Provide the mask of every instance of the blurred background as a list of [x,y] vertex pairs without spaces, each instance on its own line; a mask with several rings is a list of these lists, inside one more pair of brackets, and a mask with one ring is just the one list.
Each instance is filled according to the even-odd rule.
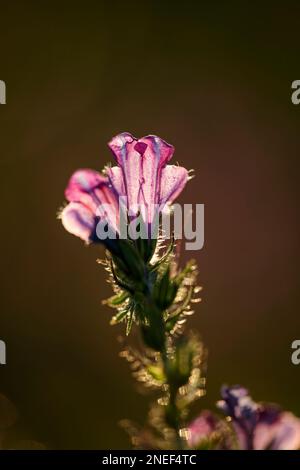
[[103,270],[95,261],[104,254],[101,248],[87,247],[66,232],[55,217],[64,200],[63,191],[72,172],[79,167],[101,169],[111,156],[106,144],[115,134],[126,130],[139,137],[153,132],[176,146],[175,161],[194,170],[196,175],[180,198],[180,203],[205,203],[205,247],[201,251],[184,253],[183,261],[194,255],[199,265],[203,299],[190,323],[201,335],[209,351],[207,396],[196,406],[213,408],[222,383],[241,383],[249,388],[254,398],[276,402],[300,416],[300,368],[291,364],[291,342],[300,337],[299,244],[299,137],[300,107],[291,103],[291,82],[300,78],[299,53],[300,4],[296,1],[279,2],[127,1],[46,2],[17,1],[1,2],[0,59],[0,77],[7,85],[7,105],[0,105],[1,198],[2,204],[0,337],[7,345],[7,366],[0,366],[0,391],[14,403],[20,418],[11,432],[11,439],[35,439],[54,449],[113,449],[130,447],[127,436],[117,425],[122,417],[144,422],[150,399],[137,393],[126,362],[117,356],[121,348],[116,337],[124,332],[122,326],[108,326],[112,311],[100,304],[111,292]]

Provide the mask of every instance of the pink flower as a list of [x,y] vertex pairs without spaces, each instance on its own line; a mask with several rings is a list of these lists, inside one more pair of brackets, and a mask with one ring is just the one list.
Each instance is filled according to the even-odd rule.
[[244,388],[237,385],[232,387],[223,386],[221,392],[223,400],[218,402],[218,406],[226,415],[230,417],[235,431],[240,449],[247,450],[265,450],[269,449],[276,450],[296,450],[300,448],[300,419],[296,417],[291,413],[282,411],[277,407],[273,405],[255,403],[249,395],[248,391]]
[[261,410],[260,417],[255,429],[253,441],[253,448],[256,450],[262,450],[266,449],[273,450],[300,450],[300,419],[289,412],[282,412],[282,411],[266,407],[265,409]]
[[100,208],[105,205],[106,211],[101,215],[110,225],[113,229],[117,230],[118,202],[117,194],[111,188],[108,178],[101,174],[95,171],[87,169],[82,169],[76,171],[72,176],[65,191],[65,196],[69,203],[63,210],[61,214],[62,223],[66,230],[87,242],[95,241],[96,233],[96,226],[99,221],[100,215]]
[[167,203],[173,202],[176,197],[181,193],[188,179],[188,173],[185,168],[173,165],[167,165],[174,152],[174,147],[158,137],[153,135],[146,136],[138,140],[128,133],[122,133],[115,137],[109,142],[109,146],[113,153],[118,164],[118,167],[113,167],[108,170],[108,176],[113,187],[119,195],[127,196],[128,200],[128,207],[137,213],[140,206],[146,207],[146,222],[151,223],[155,215],[155,206],[159,205],[161,211]]
[[162,211],[166,204],[173,202],[183,189],[188,179],[188,173],[185,168],[167,164],[173,155],[174,147],[170,145],[158,137],[149,135],[138,140],[128,133],[121,133],[110,141],[109,146],[114,155],[118,165],[107,169],[106,175],[88,169],[78,170],[72,176],[65,191],[65,195],[69,203],[63,210],[61,214],[62,222],[66,230],[87,242],[98,241],[96,230],[99,220],[106,222],[113,231],[118,235],[120,219],[119,215],[120,197],[127,197],[127,209],[132,218],[140,212],[143,216],[145,223],[151,225],[156,215]]
[[188,446],[191,448],[197,448],[203,441],[211,439],[212,434],[217,430],[219,420],[209,411],[203,411],[196,419],[189,424],[188,429]]

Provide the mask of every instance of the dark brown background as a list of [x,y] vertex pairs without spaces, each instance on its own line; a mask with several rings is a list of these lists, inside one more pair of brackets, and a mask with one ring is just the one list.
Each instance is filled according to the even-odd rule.
[[7,365],[0,368],[0,388],[17,406],[20,417],[11,437],[34,438],[52,448],[126,448],[127,438],[117,425],[119,418],[128,417],[143,421],[149,400],[137,394],[125,363],[118,357],[119,345],[116,338],[123,328],[109,326],[110,311],[100,301],[111,293],[103,272],[95,261],[102,250],[89,248],[63,230],[55,215],[63,201],[63,191],[70,174],[78,167],[101,168],[111,157],[105,143],[116,133],[127,130],[138,136],[155,133],[176,146],[175,160],[196,171],[196,178],[190,182],[179,201],[206,204],[205,248],[199,252],[185,254],[196,256],[200,269],[200,282],[204,286],[203,300],[191,322],[201,333],[209,350],[208,395],[198,406],[214,406],[222,383],[241,383],[250,388],[255,398],[279,402],[287,409],[300,414],[300,367],[290,364],[291,342],[300,336],[298,265],[299,261],[298,176],[300,107],[291,103],[291,81],[300,78],[299,59],[300,2],[161,2],[142,1],[110,2],[89,0],[84,2],[1,1],[0,56],[0,78],[7,83],[7,106],[0,106],[1,197],[2,209],[0,338],[7,343]]

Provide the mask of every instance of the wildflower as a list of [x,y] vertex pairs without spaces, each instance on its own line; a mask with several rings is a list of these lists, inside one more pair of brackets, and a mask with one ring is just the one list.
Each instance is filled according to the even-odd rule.
[[107,172],[112,186],[117,193],[121,196],[127,196],[128,200],[128,206],[135,216],[142,207],[145,212],[145,222],[149,224],[153,222],[155,215],[155,209],[158,205],[160,211],[162,211],[166,204],[174,201],[177,196],[181,193],[188,179],[188,171],[183,167],[167,164],[172,157],[174,152],[174,147],[158,137],[153,135],[146,136],[138,140],[129,133],[122,133],[113,138],[109,143],[110,150],[111,149],[118,164],[118,167],[109,168]]
[[249,395],[248,390],[237,385],[232,387],[223,386],[221,391],[222,399],[217,405],[225,414],[231,418],[238,442],[239,448],[245,450],[265,450],[269,449],[276,450],[295,450],[300,448],[300,420],[291,413],[281,411],[277,406],[273,405],[255,403]]
[[218,422],[218,418],[209,411],[203,411],[198,417],[189,424],[188,429],[188,446],[191,448],[197,448],[202,443],[211,439],[213,433],[217,430]]
[[[146,225],[151,225],[157,215],[164,209],[165,205],[173,202],[183,189],[188,179],[188,173],[185,168],[167,164],[174,152],[174,148],[158,137],[154,136],[144,137],[138,140],[128,133],[121,133],[110,141],[109,146],[115,156],[118,166],[106,168],[106,175],[89,169],[82,169],[75,172],[72,176],[65,191],[65,195],[69,203],[63,210],[61,214],[62,223],[66,230],[82,239],[87,243],[100,241],[97,232],[99,221],[104,222],[108,227],[108,238],[118,238],[120,231],[120,201],[125,199],[127,203],[126,209],[131,217],[135,217],[141,212]],[[152,232],[148,231],[149,237]]]
[[246,389],[237,385],[232,387],[223,386],[221,390],[221,395],[223,399],[217,403],[218,407],[228,416],[232,418],[233,426],[237,435],[241,448],[252,448],[253,434],[258,418],[258,408],[257,404],[253,402]]
[[93,241],[97,241],[96,232],[96,226],[100,219],[99,212],[99,208],[105,205],[106,211],[102,212],[102,216],[113,229],[117,230],[116,221],[116,217],[118,213],[118,201],[117,196],[111,188],[107,177],[95,171],[87,169],[82,169],[76,171],[72,176],[65,191],[65,196],[69,203],[63,210],[61,214],[62,223],[66,230],[88,243]]
[[300,419],[291,413],[289,412],[283,412],[279,409],[275,407],[269,406],[261,410],[260,414],[260,418],[256,427],[254,437],[254,449],[261,450],[265,449],[276,450],[296,450],[300,449]]

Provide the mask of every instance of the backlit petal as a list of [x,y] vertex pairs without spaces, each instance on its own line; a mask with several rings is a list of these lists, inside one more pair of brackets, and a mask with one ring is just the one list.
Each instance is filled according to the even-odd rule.
[[104,184],[108,184],[108,179],[104,176],[97,172],[93,170],[87,169],[79,169],[72,175],[65,191],[65,196],[68,201],[73,202],[81,202],[88,206],[90,209],[95,211],[97,206],[99,203],[95,197],[94,190]]
[[80,237],[84,241],[88,242],[95,228],[95,217],[92,211],[88,208],[82,204],[77,202],[70,202],[63,210],[60,215],[61,220],[64,227],[67,231],[76,236]]
[[148,222],[152,221],[154,216],[155,204],[160,204],[160,196],[161,186],[165,183],[161,180],[163,168],[173,155],[174,147],[170,145],[158,137],[151,135],[139,139],[139,140],[135,147],[139,145],[142,157],[141,182],[141,189],[138,202],[144,205],[147,215]]
[[125,186],[122,169],[120,167],[114,166],[115,167],[110,167],[107,169],[107,173],[109,180],[109,182],[117,195],[121,196],[125,196],[126,195],[125,190]]
[[161,179],[160,196],[160,203],[164,204],[168,202],[173,202],[177,198],[184,188],[187,182],[188,178],[188,171],[183,167],[178,166],[174,165],[168,165],[162,169]]
[[189,447],[195,448],[200,444],[202,440],[206,440],[211,438],[212,433],[217,429],[218,419],[209,411],[202,411],[202,413],[193,421],[189,424],[188,429],[189,433],[188,434],[188,443]]
[[135,150],[135,145],[137,144],[137,140],[129,133],[122,133],[112,139],[108,144],[112,151],[123,173],[125,189],[128,200],[128,205],[132,210],[137,207],[139,200],[139,196],[141,188],[142,179],[142,175],[141,171],[142,165],[141,155],[138,150],[140,150],[139,146]]
[[278,416],[273,419],[266,419],[266,418],[259,420],[254,433],[254,450],[260,450],[268,449],[273,450],[296,450],[300,448],[300,419],[296,417],[291,413],[285,412],[278,412]]

